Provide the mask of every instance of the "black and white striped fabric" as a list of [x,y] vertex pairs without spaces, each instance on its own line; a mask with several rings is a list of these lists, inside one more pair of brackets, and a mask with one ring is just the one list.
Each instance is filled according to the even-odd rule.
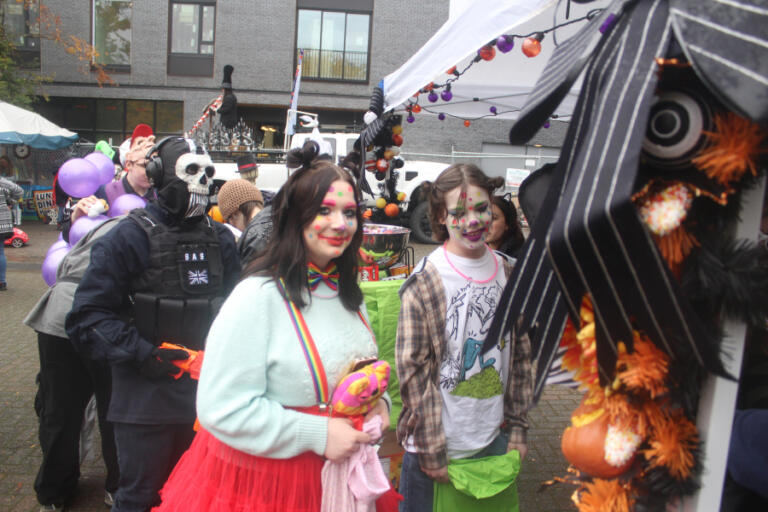
[[575,35],[557,46],[520,113],[518,120],[511,130],[509,136],[511,145],[523,144],[532,138],[568,93],[588,62],[604,32],[608,30],[611,23],[623,10],[628,0],[615,0],[591,20]]
[[[634,327],[643,331],[661,348],[673,355],[682,347],[710,372],[725,374],[713,334],[705,332],[637,214],[630,198],[638,171],[641,146],[658,78],[657,58],[666,57],[674,35],[709,89],[744,110],[758,99],[761,103],[747,116],[761,123],[768,104],[768,81],[765,77],[767,39],[764,1],[759,7],[732,0],[703,2],[670,0],[613,3],[611,7],[619,10],[613,25],[594,45],[574,42],[571,50],[585,52],[590,61],[581,92],[550,187],[520,259],[501,297],[499,311],[483,348],[494,346],[499,335],[515,326],[532,337],[537,371],[534,394],[537,400],[547,381],[547,372],[561,361],[559,342],[568,314],[576,323],[583,294],[591,295],[595,312],[598,361],[601,381],[611,382],[619,341],[631,348]],[[562,58],[548,66],[540,83],[549,85],[521,119],[531,129],[553,104],[560,83],[564,83],[573,62]],[[730,62],[720,49],[708,49],[711,44],[723,45],[722,34],[731,34],[730,55],[735,57],[744,38],[761,50]],[[717,74],[728,70],[731,83],[743,88],[740,94],[722,93],[723,81]],[[728,7],[727,24],[717,24],[707,12],[719,12]],[[708,41],[703,27],[715,34]],[[752,21],[747,20],[741,11],[752,13]],[[739,97],[747,93],[753,97],[747,100]]]
[[761,0],[746,1],[742,0],[670,0],[670,15],[675,38],[679,41],[698,76],[720,100],[744,116],[764,125],[768,125],[768,34],[768,2]]

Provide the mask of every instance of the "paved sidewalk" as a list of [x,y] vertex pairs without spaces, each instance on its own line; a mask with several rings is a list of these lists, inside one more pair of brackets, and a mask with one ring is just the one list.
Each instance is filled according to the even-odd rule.
[[[20,322],[46,289],[40,273],[40,266],[48,247],[59,237],[55,227],[36,222],[28,222],[20,227],[30,235],[30,244],[20,249],[5,248],[8,261],[8,291],[0,293],[0,316],[3,328],[0,337],[0,452],[0,512],[38,511],[33,485],[40,459],[40,451],[37,435],[37,420],[33,407],[39,361],[35,333]],[[575,510],[570,503],[571,488],[560,485],[538,492],[541,482],[565,473],[567,465],[560,451],[560,439],[571,412],[578,405],[580,393],[555,387],[546,390],[538,407],[530,415],[531,426],[528,459],[524,462],[518,484],[522,512],[557,512]],[[103,487],[104,469],[97,438],[95,445],[96,459],[84,462],[78,495],[68,510],[75,512],[106,511],[103,501]],[[417,258],[430,251],[434,246],[415,245]]]

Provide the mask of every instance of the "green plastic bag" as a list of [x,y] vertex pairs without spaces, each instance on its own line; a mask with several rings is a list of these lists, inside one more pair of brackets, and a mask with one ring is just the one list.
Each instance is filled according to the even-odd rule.
[[433,512],[519,512],[519,505],[516,481],[520,468],[520,458],[518,450],[513,450],[506,454],[473,459],[450,460],[447,469],[451,484],[434,482]]
[[392,369],[389,382],[388,391],[392,404],[390,419],[391,425],[396,425],[402,406],[402,401],[399,391],[399,383],[397,378],[394,353],[400,306],[399,290],[405,280],[394,280],[392,281],[369,281],[359,283],[363,292],[370,323],[376,337],[378,348],[378,358],[388,362]]

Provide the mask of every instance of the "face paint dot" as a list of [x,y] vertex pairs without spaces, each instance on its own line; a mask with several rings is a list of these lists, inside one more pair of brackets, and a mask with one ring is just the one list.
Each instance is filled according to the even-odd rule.
[[314,225],[314,229],[318,231],[322,229],[322,226],[318,225]]
[[313,237],[313,236],[310,232],[308,235],[309,240],[310,239],[314,238]]
[[334,188],[333,185],[330,185],[328,191],[329,192],[334,192]]
[[344,193],[345,192],[341,191],[337,194],[339,197],[343,197]]

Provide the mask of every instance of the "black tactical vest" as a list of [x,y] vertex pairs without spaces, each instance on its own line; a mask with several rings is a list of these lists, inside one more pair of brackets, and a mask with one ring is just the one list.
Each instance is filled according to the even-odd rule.
[[166,226],[155,219],[144,209],[138,209],[131,212],[128,217],[139,225],[147,235],[150,249],[148,269],[131,283],[130,299],[132,304],[131,321],[143,337],[156,345],[166,342],[177,344],[196,350],[203,349],[208,330],[224,299],[223,276],[224,272],[218,237],[209,216],[192,226]]

